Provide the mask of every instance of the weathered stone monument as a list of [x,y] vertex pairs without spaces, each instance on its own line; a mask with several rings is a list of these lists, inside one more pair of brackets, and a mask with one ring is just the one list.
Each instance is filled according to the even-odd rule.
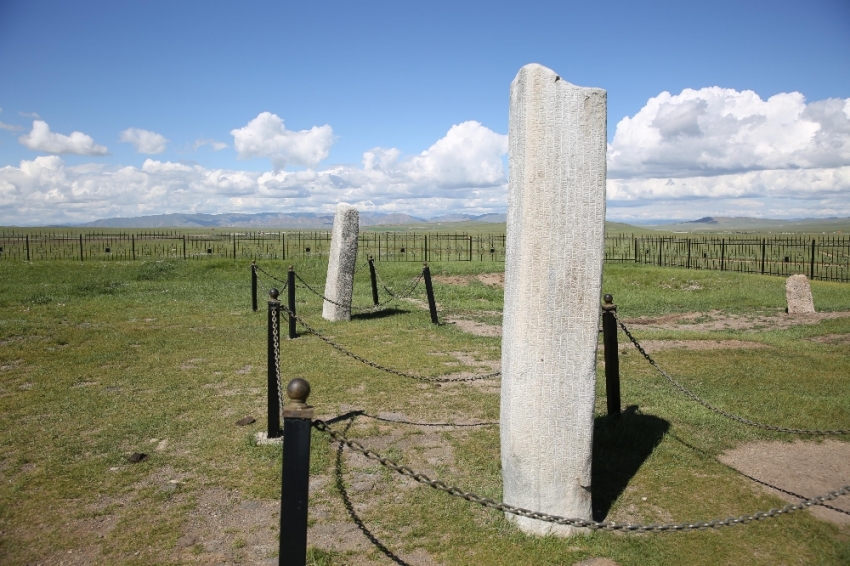
[[359,229],[359,213],[355,207],[341,202],[337,207],[333,225],[325,290],[324,294],[326,299],[323,305],[323,318],[330,321],[350,320],[351,316],[350,306],[353,293],[353,280],[356,263]]
[[788,277],[786,281],[786,286],[787,314],[807,314],[816,312],[814,307],[810,284],[808,279],[805,275],[799,274]]
[[[509,187],[502,355],[501,426],[501,453],[505,503],[537,511],[574,518],[591,519],[591,468],[595,389],[595,372],[604,242],[607,96],[605,90],[572,85],[547,68],[533,63],[522,68],[511,85],[509,139]],[[527,533],[571,535],[578,529],[507,514]]]

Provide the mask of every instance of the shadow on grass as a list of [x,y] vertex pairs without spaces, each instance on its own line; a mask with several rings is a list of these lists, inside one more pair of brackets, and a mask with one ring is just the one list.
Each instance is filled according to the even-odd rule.
[[614,502],[623,492],[643,463],[651,454],[670,428],[670,422],[654,416],[639,414],[637,406],[628,406],[619,418],[600,416],[595,418],[592,466],[592,496],[593,518],[598,521],[604,520]]
[[[339,493],[348,514],[351,519],[362,533],[372,544],[379,551],[387,557],[392,562],[401,566],[412,566],[387,547],[369,530],[357,513],[345,487],[343,464],[343,444],[340,443],[337,448],[335,467],[335,486]],[[343,430],[344,435],[353,424],[356,417],[361,414],[358,410],[335,418],[333,421],[337,422],[341,420],[350,419],[348,423]]]
[[388,308],[377,311],[352,314],[351,319],[354,320],[366,320],[379,319],[402,314],[407,314],[412,311],[395,308]]

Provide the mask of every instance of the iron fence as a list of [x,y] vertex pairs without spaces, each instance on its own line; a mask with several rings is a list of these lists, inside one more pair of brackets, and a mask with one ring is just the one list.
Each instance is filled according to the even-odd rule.
[[[120,232],[44,233],[0,232],[0,260],[42,261],[59,259],[89,261],[156,259],[195,259],[218,258],[268,260],[283,260],[327,257],[331,238],[330,231],[272,232],[268,231],[192,234],[169,231],[144,231],[132,233]],[[604,261],[709,270],[731,271],[784,276],[804,273],[812,279],[845,282],[850,281],[850,236],[818,236],[778,235],[769,237],[737,236],[717,237],[645,236],[621,233],[606,235]],[[414,262],[443,261],[481,261],[504,262],[506,238],[504,233],[466,233],[364,232],[359,235],[359,254],[363,260],[370,255],[377,261]]]

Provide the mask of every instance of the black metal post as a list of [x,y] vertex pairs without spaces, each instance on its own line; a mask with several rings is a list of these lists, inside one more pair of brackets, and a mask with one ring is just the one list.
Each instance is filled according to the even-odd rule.
[[721,242],[721,251],[720,270],[724,272],[725,264],[725,237]]
[[762,239],[761,260],[761,274],[764,274],[765,270],[765,263],[766,243],[766,239],[764,238]]
[[431,279],[430,270],[426,262],[423,269],[423,276],[425,283],[431,319],[433,324],[439,324],[432,283]]
[[183,254],[183,259],[186,260],[186,236],[184,235],[182,236]]
[[618,352],[617,323],[614,315],[616,308],[611,294],[605,294],[602,309],[603,336],[606,383],[607,407],[609,416],[619,417],[621,410],[619,363]]
[[291,400],[284,408],[283,456],[281,480],[281,499],[279,553],[279,566],[305,566],[307,557],[307,539],[310,449],[313,408],[305,404],[310,392],[309,382],[298,377],[287,385],[287,395]]
[[295,319],[296,311],[295,284],[295,274],[293,266],[289,266],[287,287],[288,291],[289,327],[289,338],[293,339],[297,338],[296,318]]
[[131,243],[132,255],[132,259],[134,262],[136,258],[135,247],[135,239],[134,234],[131,234]]
[[811,247],[811,261],[810,276],[810,280],[814,280],[815,264],[815,258],[816,240],[812,238]]
[[28,261],[30,261],[30,253],[29,242],[29,238],[28,233],[25,237],[26,252],[27,260]]
[[368,261],[369,265],[373,303],[376,307],[379,303],[379,300],[377,283],[376,274],[374,263],[374,258],[370,255]]
[[258,311],[257,288],[257,268],[255,260],[252,260],[251,269],[251,279],[252,301],[252,307],[254,312]]
[[79,236],[80,252],[80,254],[81,262],[85,261],[84,260],[83,235],[81,233]]
[[279,438],[281,434],[280,427],[280,396],[278,380],[279,363],[280,311],[279,292],[275,287],[269,291],[270,300],[268,302],[268,373],[267,379],[268,393],[268,408],[267,417],[268,421],[267,438]]

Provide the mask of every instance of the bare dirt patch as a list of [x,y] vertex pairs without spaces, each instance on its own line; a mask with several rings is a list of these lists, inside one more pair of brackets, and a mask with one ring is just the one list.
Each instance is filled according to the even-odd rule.
[[[833,440],[827,440],[822,443],[798,441],[791,443],[772,441],[764,441],[749,443],[725,452],[719,457],[720,461],[759,482],[753,484],[756,489],[776,495],[790,503],[799,503],[802,499],[818,496],[850,484],[850,443]],[[813,506],[810,511],[814,517],[840,525],[850,525],[850,497],[844,496],[827,503],[841,511],[836,511],[820,506]]]
[[850,334],[831,334],[827,335],[808,338],[807,340],[818,343],[832,345],[850,345]]
[[464,286],[468,286],[472,278],[468,276],[456,276],[436,275],[432,275],[432,281],[437,283],[444,284]]
[[468,333],[479,336],[497,337],[502,335],[502,326],[491,325],[469,319],[461,318],[451,317],[446,319],[447,323],[456,325],[461,330]]
[[850,311],[801,314],[791,315],[783,312],[744,314],[731,314],[720,311],[672,314],[656,317],[644,317],[632,319],[622,319],[626,325],[651,329],[707,331],[718,330],[733,330],[756,331],[768,329],[784,329],[800,325],[811,325],[818,324],[823,320],[850,317]]
[[477,275],[476,279],[485,285],[491,286],[504,287],[504,272],[498,272],[494,273],[485,273]]
[[491,273],[484,273],[473,276],[448,276],[444,275],[432,276],[432,280],[437,283],[462,286],[468,286],[471,282],[476,280],[485,285],[500,287],[504,287],[504,272],[495,272]]

